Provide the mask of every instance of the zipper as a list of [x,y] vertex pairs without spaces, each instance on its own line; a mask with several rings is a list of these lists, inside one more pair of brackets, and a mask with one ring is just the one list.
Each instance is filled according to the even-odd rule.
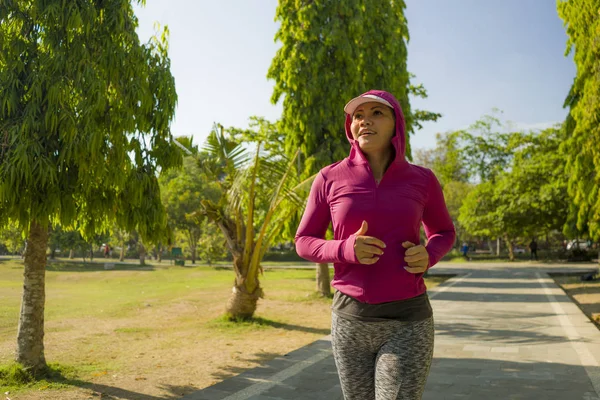
[[384,173],[379,183],[378,184],[376,178],[375,180],[374,174],[368,162],[365,165],[374,185],[375,190],[377,190],[382,183],[385,178],[385,177],[390,171],[393,167],[395,163],[392,161],[387,169]]

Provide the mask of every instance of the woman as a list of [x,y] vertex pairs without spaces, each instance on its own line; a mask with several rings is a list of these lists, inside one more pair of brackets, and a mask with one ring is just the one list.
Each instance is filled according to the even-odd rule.
[[[447,210],[439,182],[430,170],[410,164],[405,159],[405,121],[400,105],[393,95],[384,91],[372,90],[352,100],[345,107],[346,117],[345,130],[352,147],[348,158],[321,169],[313,184],[306,209],[296,235],[296,250],[301,257],[317,263],[334,262],[335,272],[332,284],[336,290],[332,307],[332,347],[345,400],[421,399],[432,359],[434,329],[432,312],[422,274],[438,262],[451,248],[455,239],[455,230]],[[421,223],[427,236],[427,246],[418,245]],[[334,240],[324,240],[329,223],[333,224]]]

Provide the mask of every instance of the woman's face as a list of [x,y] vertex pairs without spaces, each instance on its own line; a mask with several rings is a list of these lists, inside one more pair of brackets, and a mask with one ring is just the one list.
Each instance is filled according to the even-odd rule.
[[360,147],[363,152],[371,154],[375,154],[378,152],[384,152],[389,148],[392,138],[395,134],[395,120],[393,110],[387,106],[377,102],[369,102],[361,105],[357,108],[352,116],[351,131],[354,139],[358,141]]

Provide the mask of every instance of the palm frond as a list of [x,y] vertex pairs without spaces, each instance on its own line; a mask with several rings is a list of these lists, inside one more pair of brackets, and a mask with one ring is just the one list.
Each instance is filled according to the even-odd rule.
[[246,266],[250,258],[250,253],[254,237],[253,233],[254,225],[255,191],[257,173],[260,167],[260,155],[261,143],[258,142],[254,162],[250,169],[251,173],[250,185],[248,195],[248,200],[246,229],[243,261]]

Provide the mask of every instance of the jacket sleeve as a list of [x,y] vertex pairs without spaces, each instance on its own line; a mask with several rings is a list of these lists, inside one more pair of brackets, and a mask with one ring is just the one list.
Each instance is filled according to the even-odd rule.
[[431,177],[430,181],[428,198],[425,206],[422,220],[427,240],[426,248],[429,255],[429,267],[433,266],[447,253],[451,250],[455,242],[456,234],[454,225],[448,211],[441,186],[434,174],[430,171]]
[[325,240],[325,235],[328,227],[331,221],[330,209],[327,200],[326,179],[320,171],[313,182],[306,207],[295,237],[296,251],[299,256],[313,262],[324,263],[358,263],[355,256],[354,250],[355,234],[344,240]]

